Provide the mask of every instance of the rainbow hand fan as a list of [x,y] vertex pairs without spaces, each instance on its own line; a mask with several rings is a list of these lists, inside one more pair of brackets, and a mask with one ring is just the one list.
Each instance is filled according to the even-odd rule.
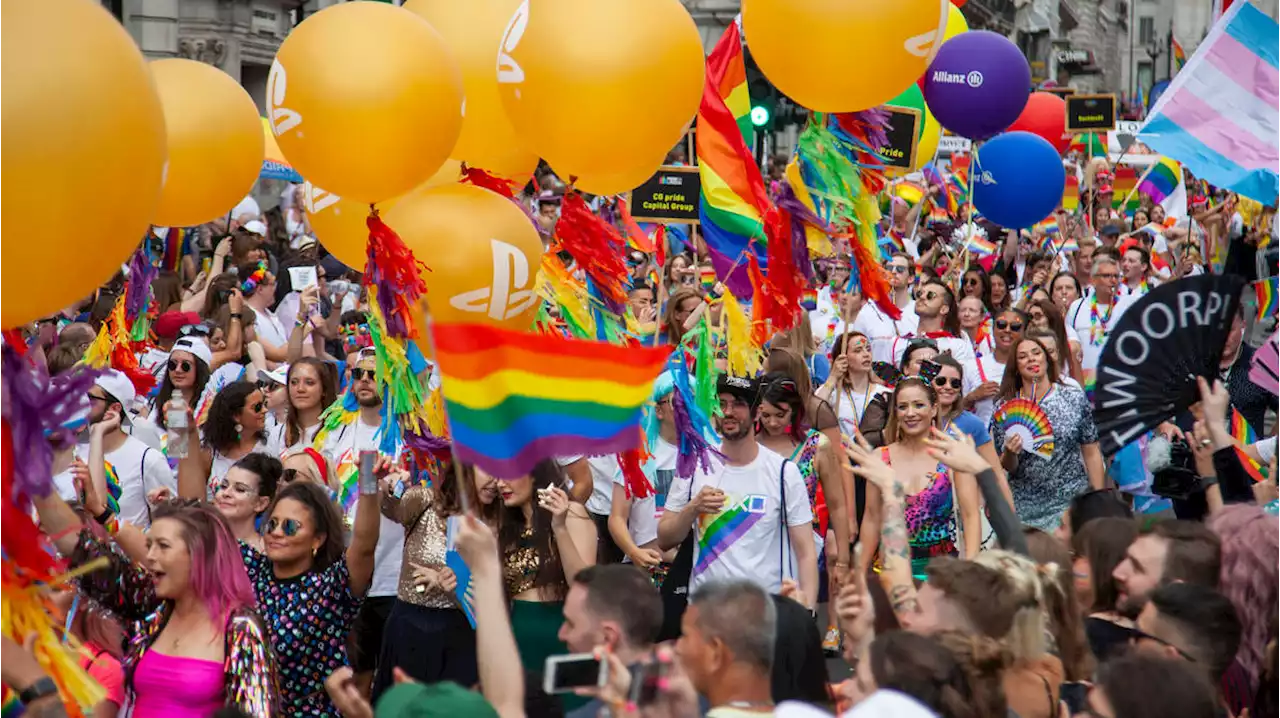
[[1047,415],[1039,404],[1027,399],[1015,398],[1003,404],[994,414],[993,421],[1007,434],[1020,436],[1023,443],[1023,450],[1047,459],[1052,457],[1055,446],[1055,440],[1051,423]]

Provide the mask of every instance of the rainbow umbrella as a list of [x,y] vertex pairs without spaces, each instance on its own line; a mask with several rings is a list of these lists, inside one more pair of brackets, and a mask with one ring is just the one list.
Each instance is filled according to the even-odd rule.
[[1090,132],[1075,135],[1070,146],[1070,150],[1076,150],[1087,154],[1091,152],[1093,156],[1107,156],[1107,148],[1105,138],[1099,133]]
[[263,165],[259,176],[263,179],[281,180],[301,184],[304,180],[300,174],[288,163],[279,147],[267,118],[261,118],[264,133],[265,151]]

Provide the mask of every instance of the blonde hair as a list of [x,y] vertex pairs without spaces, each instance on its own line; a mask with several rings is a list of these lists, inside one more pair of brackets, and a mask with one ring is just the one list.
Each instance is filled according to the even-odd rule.
[[1009,633],[1003,638],[1016,661],[1028,661],[1037,659],[1049,651],[1052,645],[1051,633],[1045,603],[1046,599],[1045,582],[1053,580],[1058,568],[1055,563],[1040,565],[1026,557],[1002,550],[980,552],[973,562],[1003,574],[1021,598],[1020,606],[1015,614]]

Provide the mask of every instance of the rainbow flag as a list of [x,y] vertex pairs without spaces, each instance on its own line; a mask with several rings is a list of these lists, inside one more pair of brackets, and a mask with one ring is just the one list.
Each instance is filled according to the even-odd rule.
[[1092,132],[1075,135],[1068,149],[1103,157],[1107,156],[1107,151],[1105,139],[1100,133]]
[[1175,38],[1172,38],[1171,41],[1174,66],[1175,75],[1186,64],[1187,58],[1185,50]]
[[1138,187],[1140,192],[1149,196],[1156,204],[1160,203],[1176,189],[1182,177],[1181,164],[1166,157],[1162,157],[1149,171]]
[[967,244],[967,248],[973,256],[980,258],[991,256],[997,252],[997,246],[985,234],[978,231],[975,228],[970,237]]
[[108,461],[104,461],[105,477],[108,495],[105,502],[108,511],[117,515],[121,512],[118,501],[121,496],[122,492],[118,473],[114,466]]
[[[717,274],[739,296],[750,296],[751,292],[745,269],[746,263],[739,260],[750,246],[762,268],[766,268],[765,237],[762,219],[771,205],[760,169],[752,153],[753,135],[749,116],[751,107],[747,85],[740,31],[736,23],[731,23],[707,59],[704,91],[697,117],[696,149],[701,185],[700,217],[701,231]],[[736,264],[738,269],[731,278],[726,275]]]
[[1059,236],[1054,243],[1054,249],[1056,252],[1075,251],[1079,251],[1080,248],[1077,240],[1072,236]]
[[717,276],[714,268],[704,265],[699,268],[699,277],[700,283],[704,291],[709,291],[713,288],[717,281]]
[[808,311],[813,311],[816,309],[818,300],[818,290],[814,287],[806,287],[802,294],[800,303],[802,308]]
[[1113,208],[1120,208],[1127,198],[1128,202],[1124,206],[1125,211],[1132,212],[1139,207],[1138,195],[1136,191],[1138,175],[1135,168],[1127,166],[1119,166],[1114,169],[1113,188]]
[[1063,197],[1061,205],[1064,210],[1073,211],[1079,209],[1080,201],[1079,180],[1074,174],[1068,174],[1065,181]]
[[1059,234],[1060,229],[1059,225],[1055,217],[1051,216],[1034,225],[1033,229],[1041,232],[1047,237]]
[[1258,320],[1265,320],[1269,315],[1277,314],[1277,296],[1280,291],[1280,277],[1272,277],[1255,281],[1254,286],[1258,309]]
[[18,697],[17,693],[13,691],[6,685],[0,685],[0,718],[17,718],[25,713],[24,707]]
[[512,479],[526,475],[539,461],[556,456],[612,454],[639,447],[641,408],[650,398],[653,383],[665,366],[671,347],[633,347],[518,332],[487,325],[436,324],[433,329],[437,361],[455,456],[499,478]]
[[1232,407],[1232,413],[1230,419],[1230,433],[1233,439],[1237,444],[1235,448],[1244,470],[1257,482],[1263,481],[1267,478],[1265,469],[1259,462],[1255,461],[1244,452],[1242,447],[1251,445],[1257,441],[1256,434],[1236,408]]
[[906,202],[909,207],[914,207],[920,203],[927,194],[927,190],[918,183],[909,180],[905,180],[895,185],[893,189],[893,194]]

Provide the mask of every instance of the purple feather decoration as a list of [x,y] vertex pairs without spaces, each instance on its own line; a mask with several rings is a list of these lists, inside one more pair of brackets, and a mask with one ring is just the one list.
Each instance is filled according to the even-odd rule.
[[74,431],[66,426],[88,409],[87,392],[103,371],[79,365],[67,372],[51,378],[43,365],[33,364],[8,345],[0,349],[0,409],[11,427],[15,452],[14,481],[15,500],[22,496],[47,496],[52,488],[53,443],[68,444],[74,441]]
[[789,182],[784,180],[780,185],[775,201],[779,208],[787,211],[791,216],[792,249],[793,261],[807,281],[815,278],[814,270],[807,246],[806,225],[815,227],[828,235],[834,231],[805,205],[799,200]]
[[158,270],[152,265],[149,257],[144,249],[140,248],[131,257],[129,265],[129,279],[126,290],[126,300],[125,307],[126,317],[130,325],[146,311],[152,297],[151,283],[158,274]]
[[680,391],[673,391],[671,395],[672,399],[673,419],[678,439],[678,451],[675,474],[681,478],[691,479],[700,465],[708,474],[712,469],[712,456],[724,460],[723,454],[708,443],[701,433],[695,427],[691,416]]
[[611,226],[617,227],[617,215],[614,204],[608,201],[602,202],[598,215],[603,221]]
[[878,150],[888,144],[887,130],[889,125],[890,112],[880,107],[876,107],[852,113],[855,122],[859,123],[865,127],[867,143],[874,149]]

